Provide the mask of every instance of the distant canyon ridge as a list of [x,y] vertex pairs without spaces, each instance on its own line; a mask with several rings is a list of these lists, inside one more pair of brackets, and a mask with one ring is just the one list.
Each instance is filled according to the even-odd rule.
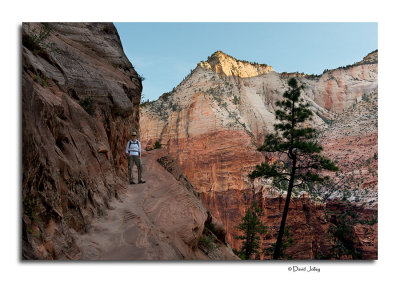
[[[378,116],[378,51],[371,52],[360,62],[316,75],[297,73],[276,73],[271,66],[238,60],[219,51],[197,66],[173,91],[163,94],[157,101],[140,104],[142,93],[142,80],[124,53],[117,29],[110,23],[22,23],[22,135],[21,258],[27,260],[201,260],[237,260],[232,248],[239,249],[241,242],[236,239],[239,220],[254,200],[264,209],[263,223],[268,226],[268,233],[262,239],[262,250],[269,250],[275,242],[286,192],[272,186],[270,181],[259,179],[252,183],[246,175],[259,163],[274,156],[265,155],[255,150],[273,128],[275,102],[281,99],[289,78],[295,77],[305,86],[303,98],[309,102],[314,115],[312,125],[321,131],[320,140],[328,157],[337,161],[340,172],[331,175],[332,182],[325,186],[310,187],[310,191],[296,191],[290,207],[287,224],[291,233],[284,239],[291,242],[284,251],[286,259],[377,259],[377,250]],[[124,148],[133,129],[139,130],[143,148],[152,149],[158,140],[162,149],[143,152],[144,177],[148,182],[140,185],[128,185],[127,161]],[[254,259],[271,259],[269,252],[263,252]]]
[[[202,61],[173,91],[163,94],[158,100],[140,104],[140,128],[142,144],[150,150],[158,140],[178,162],[185,174],[200,194],[203,202],[222,223],[227,231],[228,242],[238,250],[241,242],[235,239],[238,234],[236,226],[253,200],[263,205],[265,212],[263,220],[269,227],[270,233],[263,241],[263,249],[270,248],[276,239],[276,228],[280,222],[285,193],[271,186],[269,181],[258,180],[253,183],[246,175],[267,157],[255,149],[263,143],[266,134],[272,132],[275,121],[275,102],[282,99],[289,78],[294,77],[304,86],[303,97],[309,104],[314,114],[312,125],[321,131],[320,141],[324,148],[324,154],[337,161],[341,171],[333,176],[330,187],[320,187],[315,193],[299,192],[291,205],[288,221],[295,244],[287,250],[288,255],[297,259],[319,258],[325,254],[336,239],[330,237],[328,230],[338,224],[333,214],[337,212],[356,212],[358,219],[352,218],[351,248],[362,254],[362,258],[372,259],[377,258],[377,223],[369,220],[377,215],[377,140],[378,50],[365,56],[362,61],[347,66],[325,71],[320,75],[309,75],[301,73],[276,73],[271,66],[239,60],[220,51],[215,52],[206,61]],[[260,258],[269,258],[265,253]]]

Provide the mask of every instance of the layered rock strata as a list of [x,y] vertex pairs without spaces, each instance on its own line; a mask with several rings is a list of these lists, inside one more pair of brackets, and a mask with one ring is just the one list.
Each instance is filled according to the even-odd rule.
[[175,160],[163,150],[155,150],[144,154],[142,159],[144,166],[143,174],[146,178],[146,184],[129,185],[126,191],[122,201],[115,199],[111,204],[112,209],[106,217],[95,220],[89,225],[87,233],[83,235],[75,234],[81,252],[75,258],[81,260],[180,260],[184,259],[197,260],[239,260],[225,240],[225,232],[220,224],[207,210],[200,201],[198,194],[184,175]]
[[[204,202],[224,225],[228,233],[228,242],[237,248],[240,244],[235,239],[237,224],[249,204],[248,200],[241,202],[245,198],[253,198],[259,193],[265,202],[282,196],[282,192],[261,181],[250,183],[247,174],[266,157],[255,149],[263,142],[265,135],[273,130],[275,102],[280,99],[287,88],[287,80],[291,77],[296,77],[305,86],[303,97],[309,103],[314,114],[312,125],[330,133],[326,136],[326,154],[332,157],[339,148],[335,145],[336,130],[332,124],[339,124],[341,119],[352,121],[354,126],[368,127],[377,136],[376,126],[358,123],[358,118],[349,114],[349,110],[377,88],[377,51],[370,53],[360,62],[341,68],[326,71],[321,75],[315,75],[276,73],[270,66],[240,61],[219,51],[215,53],[205,62],[201,62],[173,91],[164,94],[156,101],[141,105],[140,119],[142,139],[150,149],[157,140],[179,161],[184,173],[200,193]],[[279,208],[274,207],[275,211],[263,218],[270,226],[274,224],[271,218],[280,214]],[[376,138],[372,136],[370,142],[365,144],[372,155],[376,152]],[[324,201],[342,197],[344,193],[330,194],[321,192]],[[313,258],[318,253],[305,246],[307,254],[298,258]],[[367,201],[365,196],[358,199],[351,198],[351,204],[359,205]],[[377,118],[373,113],[368,121],[376,123]],[[300,201],[298,213],[303,214],[303,206]],[[355,130],[351,134],[356,140],[359,131]],[[328,227],[317,234],[321,239]],[[311,238],[314,244],[329,244],[329,242],[322,243]],[[368,193],[369,197],[376,199],[376,194]],[[358,151],[354,150],[352,154],[356,156]],[[310,197],[307,193],[302,197]],[[302,218],[301,222],[308,226]]]
[[46,24],[32,23],[22,25],[22,170],[23,233],[22,254],[23,259],[63,259],[74,258],[79,249],[70,231],[83,232],[94,217],[106,214],[111,200],[118,196],[123,188],[126,175],[126,161],[123,157],[125,144],[130,128],[138,128],[139,115],[138,108],[142,87],[140,79],[125,55],[115,27],[111,24],[81,23],[50,23]]
[[[317,202],[305,195],[300,197],[294,197],[291,201],[286,226],[289,231],[284,237],[285,248],[283,252],[283,259],[357,259],[372,260],[377,259],[378,238],[377,233],[378,225],[376,221],[377,211],[375,207],[362,206],[335,200],[330,200],[325,203]],[[285,202],[285,195],[265,196],[265,191],[256,192],[249,190],[234,190],[223,192],[201,193],[202,200],[222,223],[227,231],[227,240],[234,249],[240,249],[242,242],[234,239],[241,234],[236,227],[240,222],[241,218],[254,201],[263,208],[264,214],[261,221],[267,226],[268,232],[261,237],[261,253],[251,259],[272,259],[272,251],[277,238]],[[339,256],[334,255],[335,245],[343,244],[342,240],[346,242],[346,249],[340,249],[344,253]],[[333,233],[337,230],[346,230],[347,242],[342,238],[338,239]],[[337,220],[338,215],[345,215],[347,222],[347,226]],[[351,251],[358,255],[352,258]]]
[[59,23],[45,24],[23,24],[22,72],[22,203],[22,259],[95,260],[167,260],[190,259],[238,260],[226,242],[226,232],[222,226],[199,201],[197,192],[172,157],[160,150],[144,158],[144,177],[148,177],[147,184],[140,187],[127,186],[127,161],[124,155],[126,143],[132,129],[139,129],[139,116],[138,107],[142,89],[141,80],[124,54],[117,31],[112,24]]

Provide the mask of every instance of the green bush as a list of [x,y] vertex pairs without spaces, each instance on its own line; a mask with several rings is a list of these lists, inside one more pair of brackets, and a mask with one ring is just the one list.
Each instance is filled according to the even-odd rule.
[[139,105],[139,107],[144,107],[148,105],[151,105],[149,104],[154,102],[155,101],[150,102],[149,99],[145,100],[144,99],[142,100],[141,101]]
[[35,73],[35,76],[33,78],[34,81],[40,83],[43,87],[47,87],[48,85],[48,78],[44,75],[41,73]]
[[46,42],[52,30],[48,25],[42,25],[39,31],[35,29],[30,30],[30,25],[28,22],[28,28],[27,33],[23,35],[22,42],[23,46],[32,51],[33,53],[38,54],[47,50],[52,51],[56,48],[54,48],[54,43],[48,43]]
[[242,260],[246,260],[245,254],[240,251],[236,250],[237,249],[232,249],[233,253],[237,256]]
[[214,243],[214,237],[213,239],[212,235],[207,234],[203,234],[199,240],[199,247],[204,249],[208,251],[212,251],[215,248]]
[[154,145],[154,149],[158,149],[161,148],[161,145],[159,141],[157,140]]
[[23,210],[24,214],[28,216],[29,217],[31,221],[34,221],[36,219],[35,214],[35,208],[37,204],[36,199],[32,198],[25,197],[23,201]]
[[346,210],[339,212],[331,212],[335,219],[335,223],[328,228],[328,233],[332,241],[332,245],[328,253],[324,255],[328,258],[342,259],[344,255],[345,256],[350,256],[354,259],[362,259],[362,255],[360,251],[356,248],[354,226],[356,222],[361,222],[358,219],[359,216],[356,211],[352,210],[351,206],[347,205]]
[[363,224],[372,225],[376,224],[378,222],[378,218],[377,215],[374,215],[365,220],[359,220],[359,223]]

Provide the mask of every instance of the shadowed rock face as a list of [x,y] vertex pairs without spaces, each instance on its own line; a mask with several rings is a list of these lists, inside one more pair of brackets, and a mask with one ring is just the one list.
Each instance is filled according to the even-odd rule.
[[[174,159],[162,149],[143,153],[144,175],[146,179],[146,184],[129,185],[123,196],[124,201],[114,200],[111,204],[112,209],[106,217],[93,221],[88,228],[88,232],[83,235],[76,234],[75,236],[81,251],[76,258],[82,260],[180,260],[184,259],[209,260],[237,260],[231,249],[225,242],[225,232],[220,224],[213,218],[200,201],[198,194],[184,175]],[[213,223],[215,227],[210,229],[210,223]]]
[[[23,212],[22,235],[22,259],[120,260],[170,260],[191,259],[238,260],[225,240],[226,232],[221,225],[199,201],[199,195],[182,171],[176,161],[162,149],[143,155],[145,184],[128,186],[125,153],[126,142],[132,129],[139,129],[139,115],[138,108],[142,87],[140,79],[123,52],[116,29],[112,24],[81,23],[65,24],[23,24],[22,69],[22,147],[23,186],[22,191]],[[48,34],[38,41],[34,41],[43,34]]]
[[[335,200],[330,200],[326,203],[315,202],[307,196],[292,198],[286,225],[290,230],[290,235],[283,237],[285,241],[293,240],[293,245],[288,245],[284,252],[284,259],[335,259],[335,256],[329,256],[332,247],[336,238],[329,232],[330,228],[336,228],[341,226],[335,221],[336,215],[353,212],[358,217],[352,221],[349,243],[350,247],[361,254],[361,258],[366,260],[377,259],[377,247],[378,239],[377,234],[378,224],[371,221],[377,214],[376,207],[358,206],[353,203],[344,204]],[[261,247],[263,251],[273,248],[278,234],[285,202],[285,196],[265,196],[264,191],[256,192],[249,189],[245,190],[233,190],[221,192],[200,193],[201,199],[223,225],[223,229],[227,230],[227,242],[235,249],[240,249],[242,243],[234,238],[242,234],[236,228],[242,217],[253,201],[257,202],[264,209],[263,223],[268,226],[268,231],[261,241]],[[254,258],[261,259],[272,259],[272,252],[264,252]],[[352,259],[352,256],[342,256],[341,259]]]
[[[94,217],[106,214],[110,201],[119,195],[126,179],[126,161],[123,156],[127,138],[131,129],[139,127],[139,117],[138,108],[142,87],[140,79],[125,55],[115,27],[111,24],[60,23],[40,24],[22,25],[23,44],[22,49],[22,152],[23,183],[22,190],[23,212],[23,234],[22,255],[23,259],[58,259],[73,258],[80,252],[69,230],[84,232],[87,225]],[[40,40],[33,40],[46,30],[50,32]]]
[[[227,232],[228,242],[237,249],[241,243],[235,240],[236,227],[252,199],[256,198],[261,203],[270,203],[264,208],[273,210],[264,219],[267,225],[275,225],[274,216],[281,214],[280,207],[275,200],[280,194],[263,181],[257,181],[252,185],[246,176],[255,166],[266,158],[255,149],[263,142],[265,135],[273,130],[275,101],[282,99],[289,77],[296,77],[305,86],[303,98],[308,101],[314,114],[312,125],[325,131],[324,143],[325,153],[334,159],[341,158],[344,166],[346,160],[357,158],[358,145],[367,154],[361,163],[366,164],[369,159],[369,169],[365,166],[361,167],[363,171],[360,175],[366,176],[369,170],[377,172],[376,160],[371,159],[377,151],[376,107],[372,106],[364,112],[369,115],[366,121],[362,114],[355,114],[350,111],[354,106],[356,111],[363,106],[362,101],[368,97],[377,97],[377,51],[369,54],[361,61],[350,66],[327,71],[318,76],[299,74],[277,74],[270,66],[240,61],[220,52],[216,52],[205,62],[201,62],[172,92],[163,94],[158,100],[142,106],[140,115],[142,140],[148,147],[152,147],[157,139],[179,161],[184,173],[200,193],[204,203],[223,224]],[[306,243],[301,244],[301,250],[287,250],[295,258],[316,258],[321,246],[323,253],[331,243],[326,237],[330,223],[324,223],[326,207],[314,208],[314,203],[308,198],[305,209],[309,211],[310,221],[306,222],[301,200],[293,199],[296,211],[289,211],[289,223],[301,222],[294,241],[302,241],[303,226],[312,229]],[[369,213],[363,210],[376,211],[376,182],[377,178],[376,174],[360,185],[368,188],[360,192],[353,191],[351,196],[344,197],[350,201],[350,206],[359,206],[364,203],[361,217]],[[364,258],[372,259],[377,257],[376,225],[365,226],[373,234],[358,247],[373,246],[375,252],[368,251]],[[346,181],[354,183],[346,174],[359,169],[361,162],[345,169]],[[341,197],[349,192],[344,191],[327,196],[328,202]],[[345,152],[340,146],[351,142],[353,147],[352,153]],[[344,122],[353,129],[344,135],[343,127],[337,125]],[[263,242],[268,245],[276,239],[267,239]]]

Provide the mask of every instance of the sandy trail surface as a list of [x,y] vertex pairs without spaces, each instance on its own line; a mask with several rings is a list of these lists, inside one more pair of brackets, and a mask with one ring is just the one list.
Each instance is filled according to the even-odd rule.
[[[195,196],[183,186],[157,162],[157,159],[165,153],[162,149],[144,153],[142,158],[143,166],[143,178],[147,183],[141,184],[127,185],[126,194],[122,195],[120,200],[116,199],[111,203],[111,209],[106,216],[95,220],[90,225],[86,234],[75,236],[81,251],[78,259],[83,260],[167,260],[190,259],[207,259],[204,253],[194,247],[197,243],[201,234],[204,222],[207,217],[206,211]],[[135,179],[137,183],[137,175],[135,166]]]

